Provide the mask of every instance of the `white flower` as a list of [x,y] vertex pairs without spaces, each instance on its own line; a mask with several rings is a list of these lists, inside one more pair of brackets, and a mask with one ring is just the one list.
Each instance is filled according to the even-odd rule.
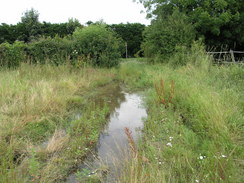
[[172,138],[170,135],[169,140],[172,141],[173,137]]
[[160,165],[164,163],[160,162],[158,164]]
[[172,147],[172,143],[170,142],[166,144],[167,146]]
[[226,158],[227,156],[222,154],[221,156],[222,158]]
[[199,180],[195,180],[196,183],[199,183]]
[[200,156],[199,159],[202,160],[205,158],[202,156]]
[[88,149],[89,148],[85,148],[86,152]]
[[198,159],[202,160],[206,158],[207,157],[200,154],[199,158]]

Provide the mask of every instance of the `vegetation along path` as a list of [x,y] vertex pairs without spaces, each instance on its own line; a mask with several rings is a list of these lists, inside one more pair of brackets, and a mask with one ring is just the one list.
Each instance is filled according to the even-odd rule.
[[[127,137],[132,155],[132,159],[124,160],[122,169],[117,178],[117,182],[238,182],[242,181],[243,155],[241,135],[243,120],[243,69],[237,66],[223,67],[217,67],[206,64],[195,66],[191,64],[175,69],[169,66],[160,64],[150,65],[144,62],[137,62],[132,61],[122,63],[118,69],[101,69],[87,68],[77,69],[66,66],[32,66],[24,64],[16,70],[1,70],[0,75],[1,88],[0,97],[1,107],[0,130],[1,134],[0,149],[1,157],[0,178],[1,182],[62,182],[73,172],[90,182],[103,181],[102,177],[97,174],[89,176],[91,172],[78,171],[83,161],[94,149],[99,138],[100,131],[104,128],[110,114],[128,94],[121,94],[118,90],[118,83],[128,91],[144,91],[146,105],[148,116],[144,125],[143,133],[138,145],[133,144],[133,140],[127,130]],[[110,171],[105,167],[99,167],[105,171]],[[198,52],[199,58],[204,58]]]

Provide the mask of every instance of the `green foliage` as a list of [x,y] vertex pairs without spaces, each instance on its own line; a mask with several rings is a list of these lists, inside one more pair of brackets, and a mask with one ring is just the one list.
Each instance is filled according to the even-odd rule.
[[34,40],[38,38],[40,33],[40,27],[41,25],[39,21],[39,13],[35,10],[32,8],[31,10],[27,10],[21,18],[21,23],[23,26],[25,30],[25,34],[23,35],[21,35],[25,42],[30,42],[28,41]]
[[46,138],[47,137],[54,132],[55,128],[55,123],[50,120],[41,120],[43,121],[32,122],[28,123],[25,127],[23,131],[21,132],[20,136],[29,138],[31,141],[35,143],[40,142]]
[[[127,43],[128,55],[130,57],[134,57],[141,49],[140,47],[143,40],[143,38],[142,34],[145,28],[145,25],[138,23],[130,23],[124,24],[120,23],[122,24],[114,24],[107,26],[109,27],[114,31]],[[125,53],[124,56],[122,57],[125,57]]]
[[25,44],[21,42],[16,42],[12,44],[6,43],[0,44],[0,67],[16,68],[17,67],[21,64],[19,63],[22,62],[25,58],[24,50],[25,46]]
[[178,44],[175,48],[175,53],[171,55],[172,56],[165,61],[166,62],[167,62],[172,66],[176,68],[176,67],[185,65],[190,64],[191,64],[197,67],[202,68],[202,70],[208,70],[211,64],[211,61],[210,61],[208,56],[206,55],[205,48],[201,41],[194,41],[191,46],[190,48],[185,46],[178,46]]
[[32,178],[38,178],[39,174],[38,171],[39,171],[41,166],[40,165],[39,160],[38,162],[37,156],[35,150],[36,149],[31,149],[31,156],[29,160],[29,172]]
[[11,25],[5,24],[7,23],[2,23],[0,26],[0,44],[5,42],[14,43],[18,36],[17,27],[18,26]]
[[159,57],[160,59],[165,58],[167,58],[173,54],[176,50],[176,46],[183,46],[189,48],[192,42],[195,38],[195,34],[193,26],[189,23],[187,17],[183,14],[176,10],[172,15],[172,16],[163,17],[152,22],[152,24],[148,27],[146,29],[144,33],[144,37],[145,37],[142,47],[145,53],[145,56],[151,58],[155,58]]
[[147,87],[154,85],[153,84],[150,79],[150,77],[147,72],[146,74],[146,69],[145,65],[139,65],[136,63],[126,62],[122,64],[121,64],[119,72],[119,79],[124,83],[131,88],[135,89],[139,89]]
[[107,29],[105,25],[100,24],[96,25],[91,25],[85,28],[76,30],[73,35],[75,47],[77,51],[78,55],[82,55],[90,61],[93,66],[106,67],[110,67],[118,65],[118,59],[120,58],[121,54],[121,40],[117,38],[113,32]]
[[28,44],[28,46],[26,50],[27,55],[31,62],[32,63],[39,63],[43,64],[46,63],[50,63],[55,65],[59,65],[65,63],[65,62],[68,58],[69,55],[71,55],[72,49],[72,42],[69,40],[65,38],[61,38],[56,36],[55,38],[42,38],[37,41]]
[[21,18],[21,22],[20,22],[15,25],[10,25],[3,23],[0,26],[0,44],[6,42],[13,43],[18,40],[19,41],[29,42],[37,40],[41,37],[50,37],[54,38],[57,35],[62,38],[73,33],[77,27],[82,27],[82,26],[77,19],[72,19],[74,18],[69,19],[68,22],[62,23],[49,23],[44,21],[43,23],[39,22],[39,14],[36,10],[32,9],[26,11]]
[[176,7],[181,12],[185,14],[194,25],[198,38],[205,38],[206,44],[211,47],[216,47],[221,48],[222,45],[227,44],[228,47],[234,49],[243,49],[244,45],[243,35],[244,9],[244,0],[208,0],[200,1],[184,0],[186,1],[178,0],[137,0],[144,4],[145,8],[147,8],[148,17],[152,17],[157,20],[163,17],[167,16],[172,15]]
[[79,27],[82,28],[82,27],[78,20],[76,19],[71,18],[71,20],[70,18],[66,24],[67,34],[71,35],[75,30],[75,29]]

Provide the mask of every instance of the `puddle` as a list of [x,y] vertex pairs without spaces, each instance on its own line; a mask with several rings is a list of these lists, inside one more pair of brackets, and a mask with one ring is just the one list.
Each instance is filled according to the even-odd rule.
[[[140,136],[143,125],[143,118],[147,117],[146,109],[142,106],[142,99],[140,95],[136,94],[132,94],[120,92],[120,94],[124,100],[118,100],[118,105],[116,105],[115,109],[110,116],[109,121],[103,132],[100,134],[99,141],[95,149],[95,151],[88,156],[80,167],[77,173],[69,176],[66,183],[70,183],[85,182],[80,180],[81,177],[91,177],[94,173],[98,177],[102,178],[102,182],[115,183],[119,173],[119,172],[122,167],[123,162],[130,157],[128,142],[124,130],[125,127],[129,128],[132,132],[132,136],[136,142]],[[107,172],[106,177],[103,173]]]

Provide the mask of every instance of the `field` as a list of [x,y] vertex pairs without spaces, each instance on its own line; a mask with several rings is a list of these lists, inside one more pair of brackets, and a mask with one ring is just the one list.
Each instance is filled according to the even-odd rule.
[[193,183],[198,182],[231,182],[235,183],[243,181],[243,138],[244,104],[243,100],[244,80],[244,69],[240,66],[212,66],[211,61],[205,54],[200,51],[194,55],[187,56],[191,61],[186,66],[174,67],[164,64],[149,64],[144,60],[130,60],[121,62],[120,66],[116,68],[106,69],[87,67],[77,68],[67,65],[56,66],[44,65],[34,65],[22,64],[18,69],[0,69],[0,182],[8,183],[35,182],[63,182],[70,173],[75,170],[94,147],[109,115],[118,104],[116,102],[108,103],[117,85],[122,85],[127,91],[143,91],[145,98],[145,105],[149,114],[144,124],[143,135],[136,147],[137,156],[129,161],[124,163],[126,168],[118,178],[118,182],[170,182],[174,183],[181,182]]

